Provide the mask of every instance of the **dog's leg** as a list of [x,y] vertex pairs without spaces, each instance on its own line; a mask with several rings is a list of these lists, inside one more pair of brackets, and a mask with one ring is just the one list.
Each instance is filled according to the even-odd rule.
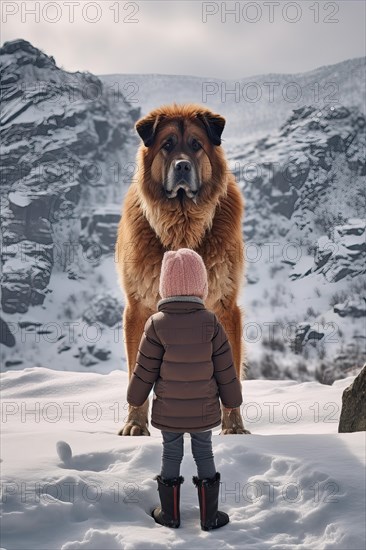
[[[245,375],[245,348],[244,341],[242,337],[242,313],[238,305],[224,305],[223,303],[221,308],[215,312],[219,320],[223,326],[230,342],[232,350],[233,358],[237,376],[240,382]],[[221,406],[222,414],[222,428],[220,434],[250,434],[251,432],[244,427],[243,421],[239,407],[235,409],[234,408],[230,414]]]
[[[153,312],[144,308],[139,304],[135,302],[126,304],[123,314],[123,332],[125,349],[128,366],[129,379],[130,381],[136,362],[137,354],[145,323],[148,318]],[[151,435],[147,427],[148,421],[149,398],[139,407],[134,407],[128,404],[128,416],[125,424],[118,433],[118,435]]]

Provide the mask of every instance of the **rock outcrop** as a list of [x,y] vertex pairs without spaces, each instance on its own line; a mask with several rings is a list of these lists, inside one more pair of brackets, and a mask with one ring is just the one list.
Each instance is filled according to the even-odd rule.
[[350,386],[345,389],[342,396],[342,409],[339,423],[338,432],[347,432],[366,431],[366,364]]

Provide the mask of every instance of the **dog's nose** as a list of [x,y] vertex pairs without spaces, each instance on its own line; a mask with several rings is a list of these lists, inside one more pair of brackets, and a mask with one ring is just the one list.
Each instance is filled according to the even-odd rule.
[[175,173],[184,174],[185,174],[191,171],[191,162],[187,160],[182,160],[184,159],[175,161],[175,165],[174,167]]

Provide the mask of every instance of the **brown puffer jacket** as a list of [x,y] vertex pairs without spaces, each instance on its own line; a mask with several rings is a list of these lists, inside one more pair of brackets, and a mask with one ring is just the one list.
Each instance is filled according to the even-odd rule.
[[140,343],[135,368],[127,389],[127,402],[133,406],[141,406],[147,398],[154,384],[154,396],[152,408],[151,425],[161,430],[177,432],[197,432],[210,429],[221,424],[220,398],[224,406],[228,408],[239,407],[243,402],[240,382],[237,377],[233,361],[231,346],[223,327],[213,312],[206,309],[203,300],[195,296],[173,296],[160,300],[157,305],[158,312],[153,314],[146,322]]

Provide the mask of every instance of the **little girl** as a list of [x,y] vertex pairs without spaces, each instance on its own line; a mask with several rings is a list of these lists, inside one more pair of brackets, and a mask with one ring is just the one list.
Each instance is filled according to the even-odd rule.
[[160,278],[159,291],[162,298],[157,305],[158,312],[153,314],[146,322],[140,343],[135,368],[127,390],[127,401],[132,406],[142,406],[154,385],[151,425],[162,431],[163,448],[161,473],[153,478],[158,482],[160,505],[150,512],[156,523],[169,527],[180,527],[180,486],[185,479],[180,474],[180,467],[184,453],[184,432],[190,433],[192,453],[197,467],[197,476],[193,476],[192,480],[198,491],[201,529],[206,531],[224,526],[229,522],[229,515],[218,510],[218,499],[220,484],[220,473],[216,471],[212,447],[212,428],[221,424],[220,398],[224,407],[230,410],[242,404],[241,384],[236,375],[230,344],[223,327],[213,312],[206,309],[203,303],[208,294],[207,272],[202,257],[191,249],[183,248],[176,251],[167,251],[163,257]]

